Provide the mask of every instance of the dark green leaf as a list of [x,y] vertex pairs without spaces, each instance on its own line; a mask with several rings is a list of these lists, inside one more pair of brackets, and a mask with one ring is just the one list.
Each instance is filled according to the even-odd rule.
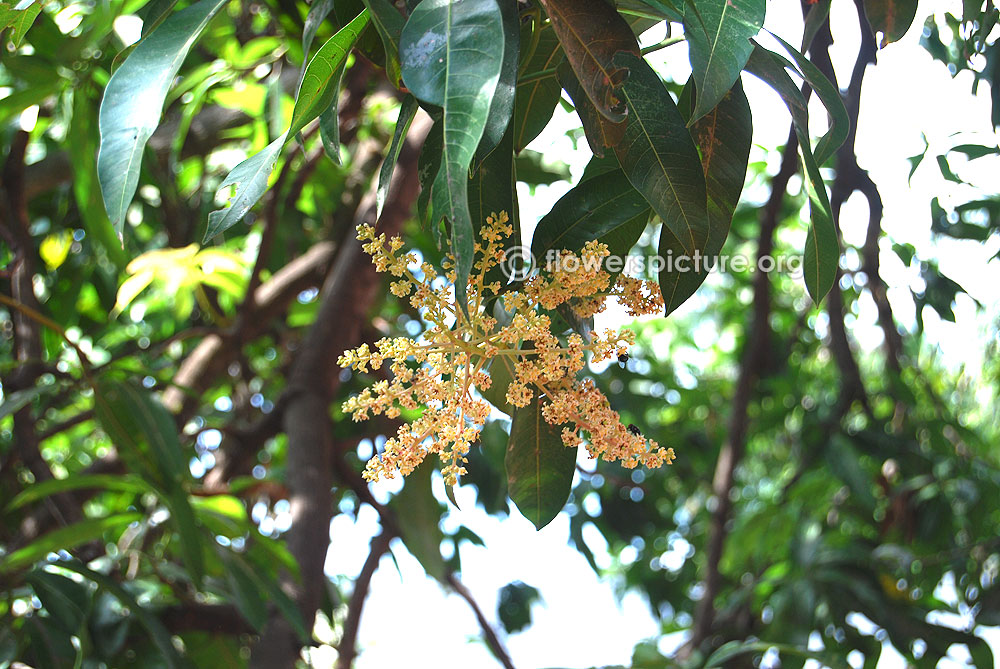
[[49,614],[62,628],[62,630],[70,634],[77,634],[87,618],[91,600],[90,593],[86,586],[62,575],[42,570],[34,570],[25,579]]
[[431,484],[434,467],[432,463],[425,461],[406,477],[404,487],[394,499],[392,505],[400,521],[403,541],[410,553],[421,563],[428,575],[434,578],[443,584],[447,582],[447,568],[440,551],[440,546],[445,537],[439,527],[442,511],[441,506],[432,493]]
[[98,174],[106,209],[116,232],[121,239],[126,212],[137,188],[143,149],[158,124],[164,101],[173,79],[191,47],[214,14],[225,4],[225,0],[203,0],[170,16],[135,48],[109,80],[101,106],[99,121],[101,140],[98,162]]
[[203,543],[184,486],[187,476],[187,465],[178,436],[176,426],[169,412],[147,391],[126,383],[102,382],[95,391],[95,413],[100,424],[121,452],[131,454],[133,460],[138,462],[145,478],[156,483],[161,497],[168,507],[177,530],[185,563],[196,583],[200,581],[204,572]]
[[791,56],[796,66],[797,71],[813,89],[823,103],[830,117],[830,128],[817,142],[813,152],[817,165],[823,165],[845,141],[850,131],[850,120],[840,94],[836,87],[814,64],[781,38],[775,35],[775,39],[780,42]]
[[514,377],[513,362],[506,356],[497,356],[492,361],[489,368],[489,372],[492,382],[489,388],[480,390],[483,397],[498,409],[511,416],[515,409],[506,401],[506,395],[508,388]]
[[255,577],[245,563],[238,559],[234,559],[229,552],[225,551],[220,553],[223,562],[226,566],[226,577],[236,605],[242,615],[256,630],[261,631],[266,623],[268,614],[266,601],[258,584],[259,577]]
[[412,95],[407,95],[402,101],[391,142],[379,172],[378,183],[376,194],[376,218],[380,217],[382,212],[391,182],[392,174],[400,153],[407,132],[417,111],[418,107],[416,100]]
[[[803,267],[806,287],[813,300],[817,302],[833,287],[839,262],[839,241],[826,188],[810,145],[808,112],[805,98],[784,69],[785,65],[782,59],[757,45],[748,62],[747,70],[773,87],[784,100],[791,113],[806,176],[804,181],[810,201],[811,223],[804,250]],[[831,142],[827,142],[826,150],[830,150]]]
[[467,281],[472,267],[475,241],[474,227],[468,208],[468,169],[483,133],[503,62],[504,38],[503,18],[495,0],[423,0],[412,13],[402,31],[400,46],[403,80],[411,92],[421,101],[443,108],[441,164],[431,191],[434,210],[434,226],[443,215],[451,223],[451,251],[455,258],[456,298],[463,311],[467,311]]
[[[513,143],[513,128],[509,126],[507,131],[499,144],[479,166],[469,181],[468,192],[470,215],[475,227],[477,241],[481,241],[479,233],[487,217],[503,212],[507,213],[513,232],[504,242],[505,249],[522,246],[514,168]],[[502,287],[506,285],[510,277],[505,274],[505,270],[502,263],[490,269],[484,278],[484,284],[499,282]]]
[[514,149],[519,153],[534,139],[539,135],[551,119],[560,98],[561,88],[556,75],[555,69],[564,58],[559,41],[549,22],[537,28],[537,42],[530,58],[524,66],[522,74],[516,86],[514,124]]
[[[700,150],[706,179],[709,226],[709,234],[704,261],[714,262],[727,238],[734,211],[741,195],[746,173],[752,137],[752,125],[750,107],[739,81],[736,85],[709,113],[698,120],[690,129]],[[694,293],[707,276],[708,268],[703,261],[699,272],[691,265],[685,271],[673,264],[665,264],[658,277],[665,304],[665,313],[670,314]],[[685,253],[674,237],[661,232],[658,253],[664,259],[676,259]]]
[[638,216],[649,212],[649,205],[643,197],[632,185],[622,171],[617,171],[583,182],[567,192],[539,222],[533,235],[532,252],[540,266],[545,265],[549,251],[569,250],[578,253],[587,242],[598,239]]
[[90,569],[78,561],[73,560],[60,563],[60,567],[77,572],[112,595],[135,616],[150,634],[154,643],[170,669],[186,667],[187,664],[175,649],[169,632],[155,616],[151,615],[147,609],[139,604],[133,596],[119,583],[105,575]]
[[605,155],[605,148],[618,146],[624,137],[627,122],[611,122],[601,116],[586,94],[568,62],[564,61],[557,68],[558,80],[573,101],[577,113],[581,121],[588,144],[595,156],[602,159]]
[[624,172],[635,188],[643,194],[663,223],[661,234],[671,233],[688,255],[705,252],[709,234],[705,177],[697,149],[680,113],[659,77],[643,59],[626,57],[625,61],[631,74],[621,91],[629,109],[624,138],[614,149]]
[[918,0],[864,0],[865,12],[873,31],[881,32],[883,36],[880,45],[884,47],[887,44],[901,39],[912,23],[916,15]]
[[528,150],[522,150],[515,160],[516,173],[518,181],[532,186],[553,184],[557,182],[570,180],[571,175],[569,166],[564,163],[547,164],[545,155],[539,152]]
[[371,22],[380,36],[386,56],[386,68],[388,77],[393,84],[398,86],[401,78],[399,56],[399,46],[400,36],[404,23],[404,19],[389,0],[363,0],[368,10],[371,18]]
[[753,49],[750,39],[760,31],[765,18],[765,0],[695,0],[698,16],[692,7],[685,7],[685,33],[689,46],[692,75],[697,91],[696,102],[689,123],[696,121],[713,109],[729,91],[737,80]]
[[514,413],[505,461],[508,483],[509,496],[520,512],[540,530],[556,517],[565,504],[570,492],[575,469],[577,449],[566,447],[561,438],[561,427],[548,424],[542,414],[541,401],[536,393],[532,403],[517,409]]
[[496,88],[493,95],[482,137],[476,151],[473,167],[477,167],[500,143],[506,134],[514,108],[520,51],[520,27],[516,3],[500,1],[499,5],[503,21],[504,44],[502,65]]

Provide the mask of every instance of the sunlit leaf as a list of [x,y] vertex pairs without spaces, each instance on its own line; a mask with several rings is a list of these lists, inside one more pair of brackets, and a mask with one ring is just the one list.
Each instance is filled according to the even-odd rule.
[[101,141],[98,159],[98,175],[108,215],[120,239],[126,213],[137,187],[142,153],[147,142],[158,125],[164,101],[173,79],[190,49],[212,17],[225,4],[225,0],[202,0],[197,3],[171,15],[136,47],[112,76],[106,87],[99,118]]
[[765,18],[765,0],[696,0],[693,4],[697,9],[697,15],[692,6],[685,9],[685,33],[689,47],[691,65],[697,92],[696,101],[689,123],[698,120],[716,106],[729,91],[737,80],[753,49],[750,39],[760,31]]
[[305,68],[297,94],[287,135],[294,136],[308,123],[330,108],[339,94],[339,74],[350,50],[369,21],[369,13],[365,10],[328,40],[313,57]]
[[472,267],[476,224],[470,218],[467,195],[469,166],[484,131],[492,99],[502,69],[504,46],[503,18],[495,0],[423,0],[414,10],[403,29],[400,46],[403,80],[410,91],[421,101],[443,108],[441,162],[432,190],[435,224],[443,215],[451,223],[451,249],[456,261],[456,297],[463,310],[467,309],[467,280]]

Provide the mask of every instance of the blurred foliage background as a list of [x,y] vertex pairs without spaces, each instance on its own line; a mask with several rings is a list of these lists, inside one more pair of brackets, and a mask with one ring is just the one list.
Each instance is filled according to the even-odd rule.
[[[0,258],[0,592],[0,666],[280,666],[317,660],[316,648],[336,647],[336,667],[351,667],[367,587],[381,558],[398,539],[445,588],[467,599],[482,624],[484,642],[504,666],[513,666],[503,638],[530,627],[540,584],[510,583],[493,602],[476,602],[462,584],[457,550],[442,558],[442,543],[481,542],[460,511],[433,496],[431,468],[420,470],[385,504],[359,478],[371,444],[396,428],[387,421],[354,425],[340,414],[340,401],[372,381],[330,370],[339,351],[380,337],[419,332],[419,316],[388,292],[347,247],[355,225],[375,211],[377,176],[403,96],[385,75],[378,35],[370,28],[348,60],[340,98],[337,161],[328,156],[315,123],[278,159],[270,189],[244,222],[201,246],[216,191],[229,171],[287,128],[302,60],[304,28],[321,44],[359,12],[362,2],[229,1],[196,42],[168,93],[164,118],[145,150],[138,191],[119,240],[105,212],[96,170],[100,96],[142,21],[145,32],[179,2],[167,0],[53,2],[3,6],[0,117],[3,150]],[[567,508],[571,545],[590,561],[596,573],[644,596],[664,636],[684,631],[681,647],[665,657],[655,637],[637,644],[631,667],[750,666],[767,654],[772,664],[875,667],[887,641],[913,666],[934,667],[954,643],[967,646],[974,667],[996,666],[976,627],[1000,625],[1000,487],[997,328],[982,370],[944,366],[922,333],[896,324],[878,268],[886,247],[922,277],[926,289],[912,295],[918,320],[926,307],[948,320],[961,287],[907,244],[892,244],[881,231],[879,191],[853,159],[853,138],[830,163],[834,212],[857,190],[867,198],[871,220],[864,245],[844,245],[860,266],[839,271],[836,287],[820,307],[810,302],[800,281],[782,274],[725,273],[703,286],[690,307],[668,318],[636,323],[640,342],[627,363],[594,372],[623,418],[678,452],[676,464],[653,472],[582,462]],[[752,161],[726,249],[734,254],[797,254],[778,230],[801,229],[805,198],[792,141],[782,150],[779,170]],[[995,6],[967,1],[957,11],[925,16],[923,45],[955,75],[970,69],[996,99]],[[330,515],[357,514],[364,505],[377,510],[382,528],[357,579],[336,582],[323,576]],[[411,214],[419,188],[419,127],[403,143],[382,221],[430,259],[440,259],[432,238]],[[464,480],[488,514],[509,515],[503,461],[509,423],[500,416],[487,427]],[[978,193],[950,209],[936,200],[924,221],[936,236],[987,244],[997,236],[1000,195]],[[568,177],[568,167],[529,149],[516,160],[518,180],[541,185]],[[862,300],[875,300],[883,344],[867,351],[852,336]],[[616,559],[600,567],[583,535],[595,527]],[[864,66],[841,90],[856,122]],[[955,146],[972,161],[997,154],[996,144]],[[832,72],[820,29],[811,57],[824,74]],[[924,153],[910,161],[937,160],[944,179],[961,182],[945,158]],[[874,59],[875,39],[866,32],[859,60]],[[303,417],[329,414],[330,429]],[[858,613],[873,624],[863,631],[851,619]],[[443,658],[453,642],[440,631]],[[317,611],[326,633],[312,629]]]

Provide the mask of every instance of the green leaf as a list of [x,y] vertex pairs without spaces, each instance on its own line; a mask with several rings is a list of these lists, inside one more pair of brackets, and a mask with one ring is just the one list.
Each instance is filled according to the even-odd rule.
[[544,267],[550,251],[568,250],[578,253],[587,242],[598,239],[640,215],[647,215],[650,207],[642,195],[635,189],[621,170],[614,171],[582,182],[566,193],[538,223],[532,237],[532,252],[538,264]]
[[594,106],[601,115],[612,122],[620,122],[626,118],[626,106],[619,90],[629,75],[629,62],[615,58],[625,53],[639,59],[639,48],[634,33],[612,4],[602,0],[541,0],[578,81]]
[[481,163],[500,143],[506,134],[514,109],[520,50],[520,27],[516,3],[499,1],[503,24],[503,37],[504,41],[502,66],[497,84],[490,106],[483,133],[473,163],[474,167]]
[[24,579],[32,588],[51,618],[57,622],[66,633],[75,634],[79,632],[88,615],[91,599],[89,590],[86,586],[62,575],[43,570],[35,569]]
[[489,388],[480,390],[483,397],[499,410],[513,416],[515,409],[506,400],[507,389],[514,378],[513,362],[506,356],[501,355],[493,358],[489,368],[489,372],[492,382]]
[[[266,594],[273,604],[292,627],[301,643],[307,643],[311,636],[305,625],[302,615],[295,603],[282,588],[277,578],[271,576],[271,570],[257,561],[253,561],[246,556],[229,553],[226,561],[250,580],[259,592]],[[260,546],[265,546],[260,536],[256,538]],[[281,565],[282,569],[287,566]]]
[[[2,31],[7,27],[12,27],[10,41],[16,49],[20,47],[27,32],[32,27],[42,8],[43,3],[37,1],[29,4],[22,9],[6,9],[6,15],[0,23],[0,31]],[[21,2],[17,7],[23,6]]]
[[13,552],[0,559],[0,572],[8,573],[43,559],[49,554],[61,550],[70,550],[83,543],[102,537],[107,531],[119,529],[142,519],[141,513],[129,512],[93,519],[86,519],[52,531],[40,537],[28,545]]
[[522,74],[517,84],[515,98],[514,129],[514,149],[519,153],[534,139],[538,136],[550,121],[561,94],[561,87],[556,75],[555,69],[563,59],[563,54],[559,40],[549,22],[537,28],[537,43],[529,59],[524,66]]
[[577,449],[566,447],[561,438],[561,427],[548,424],[543,416],[540,398],[537,393],[531,403],[516,410],[512,420],[510,438],[505,458],[509,496],[522,514],[540,530],[555,518],[566,503],[571,489],[575,468]]
[[806,53],[809,49],[815,36],[826,20],[829,15],[831,4],[831,0],[820,0],[812,5],[806,14],[804,23],[802,44],[799,51]]
[[143,475],[161,489],[167,489],[186,480],[187,467],[177,432],[177,428],[169,412],[146,390],[127,382],[103,381],[98,384],[95,394],[95,415],[102,428],[120,450],[138,456],[144,470]]
[[[683,18],[683,10],[669,0],[618,0],[616,3],[620,10],[627,10],[636,15],[647,15],[661,19],[666,19],[676,22],[682,22]],[[678,3],[682,8],[685,4],[689,4],[692,0],[684,0]]]
[[311,4],[303,25],[303,32],[302,45],[304,54],[308,55],[310,48],[318,28],[331,12],[334,5],[334,0],[317,0]]
[[753,49],[750,39],[760,31],[765,17],[765,0],[694,0],[699,18],[691,7],[685,7],[685,34],[689,47],[692,76],[697,89],[696,105],[688,123],[696,121],[713,109],[735,84]]
[[[321,142],[325,153],[336,165],[341,165],[338,102],[336,98],[331,104],[319,117],[319,129]],[[334,76],[334,82],[332,86],[335,91],[339,91],[347,63],[346,58],[340,65]]]
[[33,484],[14,497],[5,508],[9,511],[19,508],[49,496],[73,490],[92,488],[125,492],[144,493],[155,493],[155,489],[140,477],[129,475],[118,475],[100,474],[82,475],[78,474],[62,479],[51,479]]
[[227,0],[202,0],[197,3],[171,15],[134,49],[109,80],[100,109],[99,122],[101,138],[98,160],[98,174],[106,209],[117,235],[121,240],[125,216],[137,187],[143,149],[158,124],[164,101],[171,84],[188,52],[204,28]]
[[58,563],[60,567],[78,573],[115,597],[148,631],[155,645],[162,655],[168,667],[180,669],[188,665],[175,649],[169,632],[156,617],[150,614],[148,608],[144,607],[120,584],[108,576],[92,570],[75,560]]
[[621,91],[629,109],[624,138],[615,147],[615,152],[624,171],[635,188],[643,194],[663,223],[661,234],[672,234],[688,256],[705,252],[709,234],[705,177],[697,149],[680,113],[659,77],[643,59],[626,56],[623,60],[632,74]]
[[203,544],[194,514],[184,488],[187,477],[187,466],[172,416],[149,392],[127,383],[106,381],[99,384],[95,394],[95,414],[101,426],[123,454],[131,454],[133,460],[137,461],[145,478],[155,483],[170,513],[178,534],[185,563],[195,582],[199,583],[204,573]]
[[[823,165],[832,156],[848,137],[850,130],[850,120],[841,96],[835,85],[808,59],[777,35],[773,35],[791,56],[795,64],[797,73],[812,87],[824,105],[830,117],[830,128],[817,142],[813,152],[817,165]],[[791,67],[786,63],[786,67]]]
[[764,641],[747,642],[739,641],[732,641],[723,645],[710,655],[705,664],[706,669],[725,666],[728,661],[745,653],[763,653],[773,648],[782,656],[791,656],[817,660],[821,665],[837,669],[849,669],[851,665],[834,654],[823,651],[812,651],[787,644],[780,644]]
[[434,467],[432,463],[425,461],[406,477],[405,486],[393,500],[392,505],[399,519],[403,542],[412,555],[421,563],[428,575],[443,583],[447,583],[447,567],[439,549],[444,537],[439,525],[442,511],[441,506],[432,493],[431,484]]
[[258,631],[263,630],[268,618],[267,603],[255,578],[244,562],[234,558],[229,551],[220,551],[221,558],[226,567],[225,574],[236,605],[243,617]]
[[569,181],[571,177],[570,166],[563,162],[549,163],[544,154],[536,151],[525,149],[515,158],[515,165],[517,181],[528,184],[529,186],[546,185],[562,181]]
[[401,104],[392,139],[385,158],[380,168],[376,196],[376,219],[380,217],[387,197],[393,172],[399,156],[406,135],[418,108],[416,100],[412,95],[406,95]]
[[403,17],[388,0],[363,0],[369,12],[372,24],[380,36],[386,56],[386,70],[389,80],[398,88],[401,78],[399,56],[399,46],[400,36],[404,23]]
[[348,54],[369,21],[369,11],[365,10],[328,40],[310,61],[304,70],[296,98],[289,129],[286,136],[293,137],[308,123],[330,108],[335,102],[339,93],[339,79],[338,72],[342,72],[341,66],[346,60]]
[[262,150],[237,165],[227,176],[220,186],[219,190],[236,185],[235,192],[229,201],[229,206],[210,213],[203,243],[233,226],[246,215],[267,190],[269,177],[273,170],[288,133],[283,133]]
[[495,0],[423,0],[413,11],[403,29],[400,44],[402,75],[406,86],[420,101],[443,108],[441,163],[431,191],[435,226],[442,215],[451,222],[451,251],[455,257],[456,297],[463,311],[467,311],[467,282],[473,263],[475,233],[468,208],[467,192],[469,167],[483,134],[492,99],[503,64],[504,38],[503,18]]
[[91,84],[75,87],[73,94],[72,120],[67,129],[67,147],[73,171],[72,191],[87,235],[98,242],[110,260],[120,272],[125,269],[128,259],[105,211],[97,170],[96,160],[99,144],[99,134],[97,128],[97,109],[95,87]]
[[[509,127],[498,146],[486,158],[471,177],[468,186],[468,194],[470,214],[475,227],[477,241],[480,241],[479,233],[488,216],[506,211],[514,233],[504,241],[504,249],[522,246],[515,178],[513,147],[513,128]],[[499,282],[502,287],[506,285],[509,278],[505,273],[502,263],[490,270],[483,279],[486,284]]]
[[[745,179],[752,137],[751,111],[741,84],[738,80],[734,87],[709,113],[697,120],[691,128],[691,132],[700,150],[706,179],[709,235],[701,271],[695,271],[693,266],[684,271],[672,263],[664,265],[659,274],[659,283],[665,303],[665,313],[670,314],[693,294],[708,275],[707,262],[714,262],[726,241],[734,212],[740,197]],[[666,235],[661,232],[658,253],[664,259],[674,259],[684,254],[674,235]]]
[[814,301],[818,303],[833,286],[839,262],[839,241],[826,188],[810,145],[807,102],[784,68],[785,64],[781,58],[757,45],[747,64],[747,70],[773,87],[783,99],[788,107],[792,117],[806,178],[804,182],[810,200],[811,224],[807,237],[803,260],[803,270],[807,290]]
[[912,23],[916,15],[918,0],[864,0],[865,13],[874,32],[881,32],[883,36],[880,43],[881,47],[901,39]]

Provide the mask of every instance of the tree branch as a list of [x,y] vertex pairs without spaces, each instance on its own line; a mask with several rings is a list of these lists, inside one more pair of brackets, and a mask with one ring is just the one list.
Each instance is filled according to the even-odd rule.
[[[300,580],[285,578],[284,588],[297,604],[309,630],[319,604],[319,584],[324,578],[323,565],[329,545],[329,523],[331,519],[333,450],[329,405],[340,384],[337,356],[357,341],[379,284],[377,275],[358,243],[351,239],[343,244],[322,290],[317,316],[300,348],[289,377],[287,405],[283,413],[283,426],[288,438],[287,461],[285,470],[291,508],[292,524],[287,536],[289,550],[299,565]],[[391,206],[387,206],[379,227],[389,235],[396,233],[408,217],[418,190],[417,157],[430,123],[423,115],[420,122],[415,121],[403,146],[390,189]],[[300,651],[300,645],[286,620],[277,612],[271,618],[251,658],[251,667],[281,668],[293,666]],[[374,182],[357,210],[356,222],[374,220],[375,200]]]
[[[721,589],[722,579],[720,568],[732,507],[730,492],[733,485],[735,470],[745,451],[749,419],[748,410],[754,385],[768,356],[770,345],[770,332],[769,319],[771,310],[770,279],[767,272],[757,272],[754,277],[754,288],[751,320],[747,334],[745,347],[727,426],[727,436],[717,460],[712,487],[716,506],[712,513],[706,549],[706,561],[704,575],[704,591],[696,606],[691,639],[687,645],[688,651],[698,648],[711,636],[715,616],[714,599]],[[789,180],[797,170],[797,142],[794,131],[790,131],[788,140],[783,150],[780,170],[772,180],[771,194],[761,214],[757,253],[758,258],[773,253],[774,235],[780,216],[781,207]]]
[[392,535],[384,531],[372,539],[369,555],[354,583],[354,588],[348,606],[348,612],[344,623],[342,637],[338,647],[339,655],[335,669],[350,669],[357,655],[357,650],[356,646],[362,611],[372,578],[383,555],[388,551]]
[[471,593],[457,577],[453,572],[449,572],[447,577],[449,585],[465,600],[473,611],[482,630],[487,643],[494,655],[506,669],[515,669],[506,649]]

